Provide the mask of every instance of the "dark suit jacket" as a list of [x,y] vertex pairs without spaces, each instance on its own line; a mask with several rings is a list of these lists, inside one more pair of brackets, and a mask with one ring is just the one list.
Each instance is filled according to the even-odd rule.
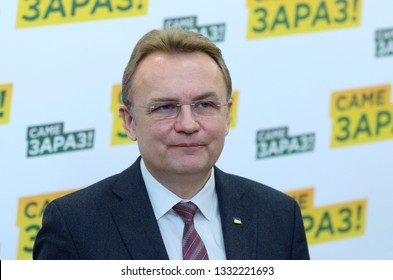
[[[93,185],[53,201],[45,209],[42,228],[36,238],[33,254],[34,259],[118,259],[164,260],[168,257],[140,170],[140,157],[133,165],[121,173],[108,178]],[[269,187],[247,179],[225,173],[215,167],[215,180],[219,203],[226,254],[227,259],[241,259],[245,260],[258,259],[310,259],[302,220],[298,205],[293,199]],[[233,223],[233,217],[241,218],[242,225]]]

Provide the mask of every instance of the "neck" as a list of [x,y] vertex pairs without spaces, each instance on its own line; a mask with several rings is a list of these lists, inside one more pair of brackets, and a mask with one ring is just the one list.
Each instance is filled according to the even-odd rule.
[[169,174],[158,172],[152,171],[147,167],[152,176],[161,184],[173,193],[183,199],[190,199],[196,195],[204,186],[209,179],[211,174],[211,169],[207,172],[195,174]]

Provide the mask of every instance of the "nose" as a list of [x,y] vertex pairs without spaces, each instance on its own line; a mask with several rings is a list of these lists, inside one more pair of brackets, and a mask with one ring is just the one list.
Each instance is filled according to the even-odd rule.
[[196,132],[199,130],[200,126],[194,116],[190,105],[185,105],[181,106],[180,111],[176,119],[175,126],[175,130],[178,132],[183,132],[189,134]]

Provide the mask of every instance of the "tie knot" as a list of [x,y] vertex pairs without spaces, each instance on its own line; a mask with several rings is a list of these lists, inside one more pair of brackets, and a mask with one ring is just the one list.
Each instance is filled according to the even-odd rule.
[[190,202],[185,202],[187,203],[179,203],[174,206],[173,205],[173,210],[185,221],[183,222],[188,222],[193,221],[194,216],[198,208],[194,203]]

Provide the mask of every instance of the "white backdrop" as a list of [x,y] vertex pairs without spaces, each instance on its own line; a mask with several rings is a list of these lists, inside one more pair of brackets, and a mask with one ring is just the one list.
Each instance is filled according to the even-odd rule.
[[228,136],[223,153],[217,165],[223,170],[253,179],[288,193],[298,199],[303,210],[312,259],[393,259],[392,183],[393,125],[392,87],[393,81],[393,2],[389,0],[241,0],[234,1],[134,0],[69,0],[15,1],[9,0],[0,2],[0,259],[30,259],[35,235],[40,226],[43,207],[52,199],[67,192],[87,186],[128,167],[139,155],[136,145],[117,136],[121,132],[116,103],[123,71],[135,43],[147,31],[172,23],[196,30],[210,37],[221,48],[232,75],[236,106],[232,116],[233,126]]

